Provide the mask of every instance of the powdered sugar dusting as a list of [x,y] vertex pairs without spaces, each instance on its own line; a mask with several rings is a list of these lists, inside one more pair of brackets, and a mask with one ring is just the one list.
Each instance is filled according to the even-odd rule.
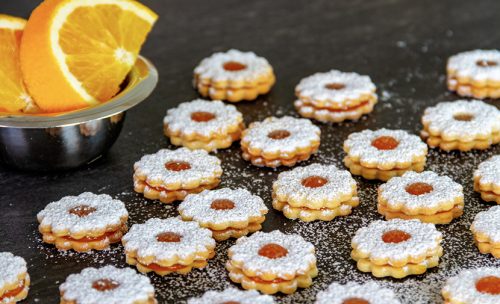
[[[468,77],[478,81],[491,80],[500,81],[500,51],[496,50],[473,50],[471,51],[463,52],[452,56],[448,59],[447,68],[455,72],[458,77]],[[482,67],[477,64],[478,61],[492,61],[497,62],[497,65],[488,67]]]
[[364,284],[359,284],[354,282],[350,282],[344,285],[333,283],[324,291],[319,292],[315,304],[343,304],[346,299],[357,298],[365,300],[370,304],[399,304],[400,302],[392,290],[387,288],[383,288],[374,281],[371,281]]
[[443,292],[449,293],[450,299],[458,303],[483,304],[495,304],[500,303],[500,295],[494,295],[492,294],[479,292],[476,288],[476,282],[482,278],[488,276],[495,276],[500,278],[500,268],[484,267],[485,268],[470,269],[462,271],[456,276],[449,278],[443,288]]
[[500,186],[500,155],[495,155],[480,164],[477,170],[474,171],[474,177],[479,178],[479,182],[483,184],[492,184],[497,187]]
[[472,224],[471,229],[473,232],[477,232],[486,235],[492,242],[496,243],[500,243],[500,206],[494,206],[487,210],[482,212],[480,212],[476,215]]
[[27,272],[26,262],[23,258],[16,256],[9,252],[0,252],[0,288],[8,284],[14,284],[18,282],[18,276],[22,274]]
[[209,291],[205,293],[202,297],[189,299],[187,303],[190,304],[205,304],[224,303],[233,301],[242,304],[271,304],[275,303],[273,297],[266,295],[261,295],[258,291],[252,290],[243,291],[233,288],[229,288],[222,291]]

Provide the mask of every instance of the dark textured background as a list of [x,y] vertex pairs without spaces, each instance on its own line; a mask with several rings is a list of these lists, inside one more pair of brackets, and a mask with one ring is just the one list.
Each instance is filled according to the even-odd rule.
[[[191,86],[192,69],[200,60],[214,52],[234,48],[253,51],[269,60],[275,69],[278,81],[271,93],[255,101],[238,105],[248,123],[272,115],[293,114],[294,87],[303,76],[333,68],[370,75],[377,86],[381,101],[372,114],[360,122],[337,125],[322,125],[322,146],[314,161],[341,165],[341,144],[349,133],[366,128],[401,128],[417,134],[421,126],[419,120],[424,108],[441,100],[451,100],[457,98],[445,90],[444,68],[447,56],[460,51],[479,48],[500,48],[500,2],[496,0],[484,1],[394,1],[388,0],[356,1],[296,1],[284,0],[262,1],[149,1],[144,2],[160,14],[160,18],[142,53],[156,65],[160,74],[160,82],[155,92],[147,101],[130,111],[122,134],[107,156],[95,163],[75,171],[51,174],[34,174],[17,172],[2,167],[0,173],[0,251],[10,251],[25,258],[28,262],[32,285],[27,303],[58,303],[58,287],[68,275],[86,267],[107,264],[125,266],[121,245],[114,245],[110,251],[90,254],[59,253],[51,247],[41,243],[37,230],[36,214],[49,202],[85,191],[110,194],[126,202],[131,216],[130,223],[142,222],[151,217],[176,216],[175,208],[144,200],[132,190],[132,164],[143,155],[170,146],[162,134],[162,119],[166,109],[198,96]],[[445,255],[440,266],[419,277],[402,280],[379,280],[382,284],[394,288],[404,303],[440,303],[439,290],[445,277],[454,274],[462,268],[483,265],[500,265],[498,261],[477,252],[468,229],[475,213],[487,207],[471,189],[471,174],[480,161],[500,151],[498,146],[485,152],[461,153],[430,152],[427,168],[450,176],[464,185],[466,194],[466,214],[450,225],[438,227],[444,234]],[[331,222],[301,223],[288,220],[278,213],[271,210],[264,225],[266,231],[277,229],[299,233],[317,246],[320,274],[313,287],[288,297],[279,297],[284,302],[304,303],[312,302],[316,293],[333,281],[370,280],[370,275],[359,273],[349,258],[350,240],[357,229],[372,220],[381,218],[375,211],[376,188],[379,183],[358,179],[362,203],[351,215]],[[207,269],[197,270],[186,276],[173,276],[162,278],[152,275],[160,302],[176,302],[209,289],[221,289],[230,285],[223,267],[227,249],[234,241],[225,241],[218,248],[218,253]],[[243,186],[262,196],[270,207],[270,186],[279,171],[251,167],[240,158],[238,146],[217,153],[222,158],[225,171],[223,186]],[[27,17],[38,0],[0,1],[0,12]]]

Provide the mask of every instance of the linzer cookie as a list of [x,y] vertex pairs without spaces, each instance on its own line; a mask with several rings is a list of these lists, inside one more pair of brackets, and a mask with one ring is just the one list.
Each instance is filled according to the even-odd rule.
[[457,54],[449,58],[447,65],[447,81],[448,89],[455,92],[459,95],[467,97],[472,97],[480,99],[487,98],[500,98],[500,51],[496,50],[474,50]]
[[216,303],[227,304],[274,304],[275,302],[271,296],[267,295],[262,295],[258,292],[254,290],[243,291],[233,288],[229,288],[222,291],[208,291],[202,296],[198,298],[192,298],[187,301],[187,304],[212,304]]
[[452,102],[442,102],[432,107],[426,109],[422,118],[423,129],[420,134],[430,147],[438,147],[443,150],[448,151],[453,150],[468,151],[474,149],[478,149],[482,150],[500,142],[500,111],[495,107],[478,100],[459,100]]
[[48,204],[45,209],[39,212],[37,216],[39,223],[39,230],[42,235],[44,242],[55,245],[60,250],[67,250],[72,249],[79,252],[85,252],[91,250],[103,250],[109,248],[110,244],[115,243],[120,241],[123,235],[127,230],[128,213],[123,202],[113,199],[108,195],[103,194],[99,195],[88,192],[75,196],[67,196],[58,201]]
[[170,138],[171,143],[178,146],[184,146],[191,149],[203,149],[207,151],[213,151],[230,147],[233,142],[240,139],[244,124],[242,115],[233,105],[226,105],[220,101],[209,101],[198,99],[190,102],[181,103],[178,107],[168,110],[167,114],[164,119],[164,132],[166,136]]
[[334,70],[324,73],[317,73],[311,76],[302,79],[295,89],[297,99],[294,104],[296,109],[300,115],[307,118],[312,118],[324,122],[341,122],[345,120],[357,120],[363,115],[372,112],[374,106],[377,102],[376,88],[369,76],[362,76],[356,73],[348,73]]
[[275,82],[275,76],[272,67],[266,59],[258,56],[252,52],[242,52],[238,50],[232,49],[226,52],[218,52],[201,61],[194,71],[194,86],[202,96],[217,100],[224,100],[232,102],[238,102],[244,100],[253,100],[262,94],[267,94],[271,89]]
[[500,204],[500,155],[496,155],[488,159],[480,164],[477,170],[475,170],[473,178],[474,182],[474,190],[480,193],[483,200]]
[[23,300],[26,298],[29,290],[30,278],[27,272],[26,262],[23,258],[16,256],[9,252],[0,252],[0,303],[13,304]]
[[329,221],[338,216],[342,216],[350,214],[353,207],[358,206],[359,202],[357,195],[357,184],[348,171],[338,169],[333,165],[327,165],[313,164],[305,167],[299,167],[292,170],[280,173],[277,180],[273,185],[273,207],[277,210],[282,211],[287,218],[293,219],[297,218],[307,222],[317,220]]
[[445,284],[442,290],[442,295],[446,304],[496,304],[500,303],[500,268],[488,267],[474,269],[464,270],[457,275],[448,279]]
[[367,179],[377,179],[386,181],[395,176],[400,176],[409,171],[413,171],[420,172],[424,170],[428,149],[418,136],[410,134],[402,130],[391,130],[383,128],[375,131],[367,130],[350,134],[344,143],[343,148],[347,155],[344,159],[344,163],[354,175],[360,175]]
[[295,292],[298,287],[302,288],[306,288],[312,285],[312,278],[316,277],[318,273],[316,265],[315,249],[313,245],[305,240],[300,236],[296,234],[284,234],[277,230],[269,233],[257,232],[249,237],[243,237],[237,240],[235,245],[228,249],[228,253],[229,259],[226,264],[226,268],[229,272],[229,276],[232,281],[240,284],[245,289],[255,289],[267,294],[274,294],[278,292],[289,294]]
[[256,166],[263,166],[275,168],[281,166],[293,166],[298,162],[309,159],[311,155],[317,152],[320,144],[320,129],[316,126],[312,124],[310,120],[295,118],[289,116],[285,116],[281,118],[271,117],[267,118],[261,122],[254,122],[249,125],[248,129],[244,130],[241,141],[242,155],[245,160],[249,161]]
[[222,174],[221,162],[217,157],[209,155],[205,150],[190,150],[186,148],[180,148],[176,150],[163,149],[154,154],[145,155],[139,161],[134,164],[134,190],[139,193],[143,193],[144,197],[155,200],[158,199],[162,202],[169,203],[179,200],[183,200],[188,194],[202,192],[203,190],[210,189],[217,187],[220,182],[220,178]]
[[80,273],[69,275],[64,283],[59,286],[61,300],[60,304],[156,304],[155,291],[147,276],[141,275],[132,269],[128,268],[116,268],[113,266],[107,266],[100,268],[85,268]]
[[487,210],[480,212],[476,215],[474,220],[471,226],[471,230],[474,236],[475,242],[480,252],[484,254],[492,254],[496,259],[500,258],[500,206],[495,206]]
[[464,202],[463,187],[446,176],[440,176],[434,172],[428,171],[420,173],[409,171],[402,176],[392,178],[386,183],[380,186],[378,190],[378,212],[383,215],[388,219],[398,218],[405,219],[417,219],[423,222],[438,224],[447,224],[463,214]]
[[423,223],[418,220],[410,220],[395,219],[387,221],[373,221],[369,226],[359,229],[352,240],[351,244],[353,249],[350,256],[357,262],[358,269],[363,272],[370,272],[376,277],[386,277],[403,278],[410,275],[416,275],[423,274],[429,268],[436,267],[439,263],[439,258],[443,255],[443,250],[440,244],[442,240],[442,234],[437,230],[433,224],[427,223]]
[[219,190],[204,191],[199,194],[192,194],[188,195],[178,208],[180,214],[183,220],[194,221],[199,223],[201,227],[210,229],[214,238],[218,241],[226,240],[232,237],[237,238],[262,229],[261,223],[265,221],[265,215],[269,211],[261,198],[244,189],[234,189],[224,188]]
[[212,258],[215,254],[215,241],[212,237],[212,232],[208,229],[202,228],[195,222],[186,222],[176,218],[162,219],[154,218],[147,221],[143,224],[137,224],[133,225],[128,233],[123,237],[122,242],[124,246],[126,257],[126,262],[131,265],[135,265],[140,272],[147,273],[152,271],[159,275],[163,276],[172,273],[186,274],[194,268],[204,268],[207,264],[207,260]]
[[317,295],[315,303],[318,304],[400,304],[400,302],[392,290],[387,288],[384,288],[374,282],[368,282],[364,284],[360,284],[353,282],[348,282],[347,284],[341,285],[337,283],[333,283],[324,291],[320,291]]

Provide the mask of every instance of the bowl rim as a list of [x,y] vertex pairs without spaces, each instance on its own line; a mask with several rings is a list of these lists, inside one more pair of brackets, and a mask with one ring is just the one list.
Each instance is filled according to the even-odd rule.
[[129,81],[121,92],[110,100],[106,102],[93,107],[83,109],[64,113],[44,116],[40,115],[10,114],[4,116],[0,116],[0,128],[44,128],[61,127],[75,125],[90,121],[109,117],[125,111],[135,106],[146,99],[152,93],[158,82],[158,73],[156,68],[149,60],[142,56],[139,56],[132,70],[128,75]]

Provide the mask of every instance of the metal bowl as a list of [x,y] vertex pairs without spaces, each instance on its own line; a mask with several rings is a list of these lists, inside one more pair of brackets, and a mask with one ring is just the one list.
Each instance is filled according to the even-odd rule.
[[71,169],[90,163],[99,158],[109,150],[119,135],[124,122],[126,111],[146,99],[154,89],[158,80],[158,74],[154,66],[145,58],[139,57],[135,65],[123,85],[120,93],[110,101],[97,106],[81,110],[59,114],[47,115],[14,115],[10,114],[0,115],[0,161],[7,166],[25,170],[46,171]]

